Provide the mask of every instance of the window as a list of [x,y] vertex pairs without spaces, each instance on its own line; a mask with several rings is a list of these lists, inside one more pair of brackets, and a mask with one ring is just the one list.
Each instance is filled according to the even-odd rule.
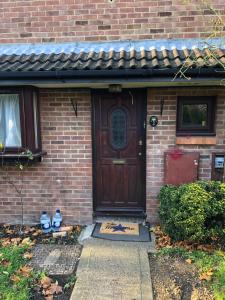
[[15,154],[19,154],[24,151],[29,150],[34,154],[41,153],[40,133],[39,114],[38,101],[37,90],[31,87],[24,87],[26,88],[14,89],[0,90],[0,142],[4,147],[4,155]]
[[113,111],[111,115],[111,144],[113,147],[113,148],[118,150],[122,149],[126,146],[127,142],[127,117],[125,112],[124,111],[124,110],[118,108]]
[[19,101],[19,96],[16,94],[0,94],[0,140],[1,144],[5,145],[5,147],[21,147],[21,126],[20,122]]
[[177,116],[177,135],[215,135],[214,128],[215,113],[215,109],[216,97],[199,97],[194,96],[194,97],[178,97]]

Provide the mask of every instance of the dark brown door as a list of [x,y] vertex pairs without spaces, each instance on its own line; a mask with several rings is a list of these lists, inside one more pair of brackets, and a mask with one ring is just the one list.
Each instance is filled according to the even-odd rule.
[[122,213],[137,212],[145,212],[145,126],[146,104],[146,93],[142,90],[131,90],[116,94],[99,91],[93,92],[93,137],[94,159],[94,207],[97,212],[109,211]]

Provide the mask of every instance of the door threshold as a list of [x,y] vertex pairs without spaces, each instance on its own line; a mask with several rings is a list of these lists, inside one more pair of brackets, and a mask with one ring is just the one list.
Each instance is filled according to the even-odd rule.
[[134,223],[145,224],[146,218],[147,216],[145,212],[141,211],[136,211],[119,213],[115,211],[107,212],[103,211],[93,212],[93,218],[95,222],[99,223],[112,221],[121,222],[128,222]]
[[145,225],[146,223],[146,219],[145,217],[129,216],[124,217],[118,216],[109,216],[103,215],[105,216],[95,216],[93,219],[93,221],[96,223],[111,222],[115,222],[132,223],[136,223]]

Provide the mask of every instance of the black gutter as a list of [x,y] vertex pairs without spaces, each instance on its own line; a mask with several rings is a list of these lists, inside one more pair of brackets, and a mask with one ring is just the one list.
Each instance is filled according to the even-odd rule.
[[[109,70],[83,70],[51,71],[16,71],[0,72],[0,80],[15,79],[15,80],[22,79],[40,79],[41,82],[45,79],[57,79],[63,81],[63,79],[74,78],[72,79],[81,78],[89,79],[98,78],[110,78],[133,77],[145,78],[158,77],[166,77],[170,76],[173,78],[179,71],[179,69],[124,69],[113,69]],[[225,73],[220,69],[204,68],[195,69],[191,69],[184,73],[186,76],[195,77],[212,77],[216,78],[221,77],[225,77]]]

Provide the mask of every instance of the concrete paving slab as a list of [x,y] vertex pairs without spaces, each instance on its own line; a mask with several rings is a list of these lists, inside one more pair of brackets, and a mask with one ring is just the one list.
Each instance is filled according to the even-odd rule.
[[59,245],[37,244],[34,248],[32,252],[33,256],[29,264],[34,268],[38,270],[44,270],[47,274],[52,275],[68,275],[73,274],[76,268],[77,262],[78,262],[82,246],[78,245]]
[[152,290],[148,257],[148,251],[150,243],[111,241],[91,238],[85,241],[80,261],[77,272],[77,280],[70,300],[152,300],[153,298]]

